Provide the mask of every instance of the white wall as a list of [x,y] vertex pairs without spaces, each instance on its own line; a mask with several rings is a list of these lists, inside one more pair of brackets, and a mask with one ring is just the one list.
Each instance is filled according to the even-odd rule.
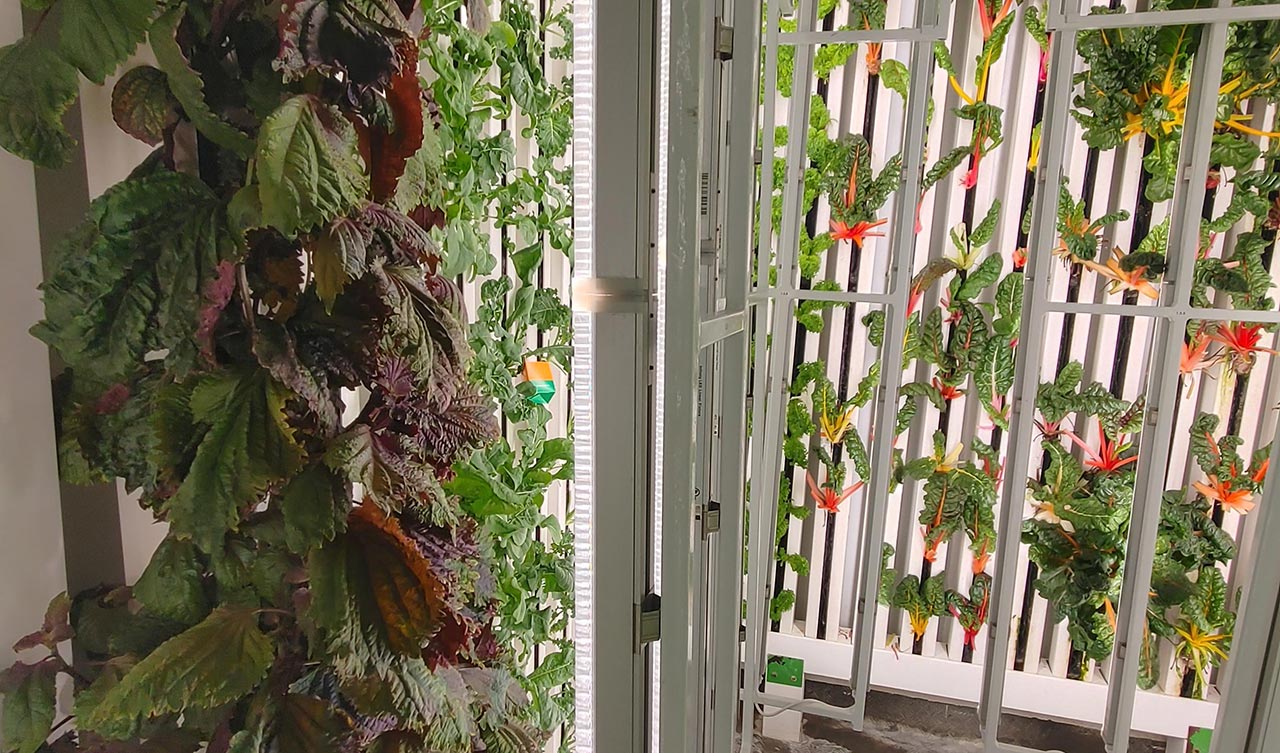
[[[37,286],[41,280],[41,223],[37,213],[37,187],[33,166],[0,150],[0,227],[6,228],[5,274],[0,277],[0,428],[0,490],[0,568],[0,665],[7,663],[7,648],[19,637],[37,628],[50,596],[67,589],[62,500],[58,483],[50,390],[49,353],[27,330],[41,317],[42,306]],[[85,187],[92,198],[127,175],[147,154],[150,148],[121,132],[110,118],[110,80],[105,88],[82,82],[81,123],[85,159],[82,175],[68,181],[64,197],[68,211],[83,202]],[[137,578],[165,530],[120,489],[118,495],[123,572],[128,582]],[[21,36],[21,12],[17,3],[5,5],[0,15],[0,43],[7,43]],[[60,213],[44,206],[46,242],[56,242],[80,211]],[[41,180],[45,198],[60,196],[56,183],[61,177],[45,175]],[[83,498],[80,504],[111,504],[110,489],[94,498]],[[90,539],[81,546],[92,546],[91,533],[71,523],[67,534]],[[100,542],[104,559],[118,558],[114,542]],[[118,581],[118,568],[104,568],[101,579]],[[92,571],[79,577],[88,586],[97,580]],[[94,554],[88,551],[85,558],[91,571]]]
[[[0,664],[7,664],[7,648],[19,637],[37,628],[50,597],[66,588],[60,501],[52,420],[49,362],[46,347],[26,332],[42,313],[37,287],[42,275],[33,168],[27,163],[0,151],[0,227],[4,227],[3,273],[0,277],[0,490],[0,586]],[[19,3],[4,3],[0,10],[0,43],[8,44],[22,33]]]

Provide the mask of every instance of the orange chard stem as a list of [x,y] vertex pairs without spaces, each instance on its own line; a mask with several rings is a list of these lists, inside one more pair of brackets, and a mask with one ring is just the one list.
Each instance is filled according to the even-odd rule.
[[979,11],[979,14],[983,35],[984,42],[991,37],[993,25],[984,0],[976,0]]
[[995,20],[995,24],[997,24],[1005,19],[1010,11],[1012,6],[1012,0],[1004,0],[1003,5]]

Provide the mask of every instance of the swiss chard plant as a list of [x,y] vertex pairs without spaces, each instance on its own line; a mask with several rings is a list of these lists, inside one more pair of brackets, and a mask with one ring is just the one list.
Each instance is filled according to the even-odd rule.
[[1237,453],[1244,440],[1229,433],[1216,438],[1219,421],[1216,415],[1200,413],[1191,424],[1191,453],[1203,478],[1193,482],[1190,489],[1167,490],[1163,498],[1152,581],[1152,596],[1147,613],[1140,684],[1145,687],[1155,686],[1162,670],[1159,648],[1164,641],[1172,645],[1174,667],[1183,681],[1184,694],[1203,698],[1209,669],[1220,666],[1229,653],[1238,599],[1230,596],[1221,568],[1238,553],[1234,538],[1219,524],[1224,512],[1247,514],[1254,506],[1253,498],[1265,481],[1269,462],[1270,446],[1258,447],[1248,465]]
[[[1109,655],[1114,641],[1115,611],[1122,577],[1135,470],[1134,436],[1142,420],[1142,402],[1130,403],[1114,397],[1099,383],[1082,383],[1082,365],[1072,361],[1058,373],[1055,381],[1041,384],[1037,397],[1038,423],[1048,463],[1040,478],[1027,481],[1035,515],[1025,521],[1021,540],[1029,546],[1029,558],[1040,568],[1035,588],[1053,607],[1056,620],[1066,619],[1073,646],[1090,659],[1100,660]],[[1065,426],[1064,419],[1075,414],[1096,418],[1097,440],[1087,440]],[[1084,456],[1083,461],[1071,452],[1073,446]]]
[[905,575],[896,585],[890,602],[893,607],[903,610],[907,616],[914,639],[919,641],[924,635],[932,618],[945,616],[948,612],[944,575],[939,572],[925,579],[922,583],[917,575]]
[[[1152,206],[1173,196],[1200,29],[1179,26],[1081,32],[1076,49],[1084,63],[1073,80],[1072,111],[1092,155],[1126,146],[1143,150],[1138,196],[1131,211],[1104,205],[1071,180],[1049,188],[1058,192],[1055,244],[1047,249],[1002,248],[1001,198],[1012,207],[1018,196],[981,192],[982,164],[1005,140],[1003,113],[986,91],[1013,33],[1027,33],[1041,51],[1039,84],[1046,83],[1050,36],[1041,4],[975,1],[971,21],[978,54],[962,60],[942,41],[934,45],[934,61],[950,83],[944,139],[930,140],[914,229],[929,192],[950,179],[964,196],[964,219],[947,234],[932,228],[930,246],[913,265],[902,364],[872,363],[857,387],[858,397],[873,391],[883,369],[900,367],[906,375],[894,426],[878,429],[894,437],[891,492],[902,494],[920,528],[916,563],[898,559],[881,583],[881,605],[903,609],[916,633],[927,632],[932,617],[955,616],[968,642],[979,625],[985,569],[996,543],[991,509],[1003,474],[1001,440],[1010,427],[1009,407],[1028,253],[1052,254],[1067,265],[1073,291],[1081,278],[1128,304],[1161,300],[1170,239],[1169,221],[1151,223]],[[1028,484],[1030,506],[1021,536],[1029,548],[1035,587],[1066,626],[1076,655],[1101,661],[1112,649],[1144,401],[1119,399],[1120,390],[1085,380],[1082,364],[1069,363],[1035,394],[1036,426],[1043,440]],[[1190,282],[1192,305],[1207,308],[1273,310],[1270,248],[1280,223],[1276,150],[1262,150],[1264,104],[1280,98],[1280,25],[1235,24],[1229,34],[1205,187],[1216,200],[1203,219]],[[1144,656],[1144,682],[1155,682],[1162,646],[1188,679],[1183,693],[1200,694],[1207,669],[1220,663],[1230,630],[1230,607],[1191,609],[1193,594],[1212,607],[1212,574],[1234,555],[1235,543],[1220,525],[1223,514],[1246,514],[1256,502],[1265,472],[1266,449],[1246,463],[1237,454],[1243,442],[1228,435],[1214,440],[1217,424],[1200,416],[1191,430],[1200,472],[1187,489],[1169,491],[1164,501]],[[801,289],[838,290],[832,250],[848,251],[850,289],[873,290],[858,272],[892,235],[912,230],[890,227],[884,207],[898,187],[899,156],[874,157],[867,144],[883,135],[869,120],[862,135],[835,135],[824,82],[842,65],[849,77],[858,61],[848,45],[828,45],[814,65],[816,82],[794,81],[793,50],[779,53],[779,94],[810,99],[797,264]],[[858,436],[853,386],[827,383],[828,365],[798,358],[783,453],[795,468],[809,471],[810,510],[835,510],[867,474],[857,464],[871,438]],[[1245,381],[1265,353],[1273,326],[1230,320],[1189,322],[1180,365],[1181,385],[1190,394],[1200,376],[1222,379],[1222,396]],[[969,544],[974,574],[948,569],[955,586],[943,612],[926,607],[931,568],[948,542]],[[867,103],[888,91],[905,98],[909,82],[904,64],[867,49]],[[817,11],[828,26],[883,26],[885,16],[868,3],[822,2]],[[797,305],[797,337],[827,338],[834,301],[804,300]],[[951,408],[962,400],[966,415],[978,403],[981,436],[957,436]],[[785,178],[776,155],[771,200],[773,228],[781,227]],[[872,348],[884,344],[885,313],[874,309],[860,318]],[[777,556],[799,573],[807,563],[779,538]],[[1031,127],[1027,170],[1039,164],[1040,124]],[[779,522],[799,516],[788,487],[782,493]],[[1028,181],[1019,244],[1029,233],[1032,183]],[[1200,0],[1163,0],[1153,9],[1201,6]],[[1116,229],[1123,223],[1133,245],[1119,246]],[[787,128],[778,128],[775,144],[787,145]],[[932,101],[926,128],[936,129]],[[919,571],[911,582],[896,575]]]
[[[491,388],[478,379],[460,291],[446,274],[484,267],[467,237],[476,207],[459,205],[467,169],[503,169],[501,144],[459,146],[456,89],[458,62],[496,49],[526,51],[513,30],[519,8],[483,29],[463,29],[445,43],[412,2],[385,0],[296,0],[273,2],[43,0],[29,3],[41,15],[29,37],[0,50],[0,145],[43,166],[61,166],[74,146],[60,119],[77,95],[80,75],[99,84],[146,42],[157,64],[128,68],[113,88],[113,114],[122,129],[156,148],[130,176],[94,201],[85,220],[62,241],[44,284],[46,317],[35,329],[67,365],[56,384],[60,470],[69,481],[123,480],[169,532],[139,580],[54,599],[40,629],[18,643],[23,658],[3,673],[5,751],[259,751],[306,750],[535,751],[542,739],[507,650],[510,568],[520,542],[504,540],[466,479],[486,462],[519,493],[564,473],[564,448],[532,434],[520,459],[504,456]],[[55,719],[54,691],[61,676],[74,692],[70,717]],[[452,19],[457,5],[445,3],[424,11]],[[70,639],[82,658],[71,663],[63,650]],[[429,63],[432,85],[419,75],[420,55]]]

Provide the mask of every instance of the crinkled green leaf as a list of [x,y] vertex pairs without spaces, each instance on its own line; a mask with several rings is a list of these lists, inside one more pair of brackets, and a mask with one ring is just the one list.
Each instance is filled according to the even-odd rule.
[[78,720],[80,727],[109,739],[127,738],[137,734],[138,725],[148,718],[189,709],[211,709],[239,699],[252,691],[265,676],[274,658],[274,645],[270,637],[259,630],[257,611],[247,608],[219,607],[200,623],[165,642],[130,670],[88,715]]
[[24,39],[0,49],[0,146],[18,156],[29,160],[42,167],[57,168],[66,164],[75,142],[62,124],[63,115],[79,94],[77,70],[53,51],[31,39]]
[[101,703],[106,696],[137,663],[137,659],[133,655],[127,654],[122,656],[113,658],[103,663],[97,675],[89,686],[80,690],[76,694],[73,711],[76,717],[86,717]]
[[176,493],[167,503],[166,509],[172,529],[181,536],[191,538],[205,553],[220,549],[224,534],[238,527],[241,510],[256,503],[269,484],[292,473],[299,461],[299,450],[285,421],[284,404],[288,394],[261,371],[227,371],[205,377],[197,385],[190,399],[192,414],[199,426],[200,442],[191,466]]
[[0,735],[5,753],[35,753],[41,746],[50,732],[54,719],[57,664],[50,660],[33,665],[18,662],[0,674],[0,698],[3,702],[3,713],[0,717]]
[[1220,570],[1215,567],[1204,567],[1199,572],[1195,589],[1187,601],[1185,607],[1185,617],[1203,632],[1213,632],[1223,625],[1227,618],[1227,586]]
[[370,228],[348,217],[339,217],[318,233],[311,247],[311,260],[317,295],[323,303],[327,312],[332,313],[335,300],[350,280],[362,274],[367,267],[367,248],[372,240],[372,232]]
[[994,199],[987,213],[970,234],[969,239],[971,246],[976,249],[986,245],[993,237],[1000,214],[1001,204],[1000,199]]
[[147,609],[157,615],[188,625],[197,623],[209,613],[210,607],[202,576],[204,568],[194,544],[169,536],[163,540],[133,588],[133,595]]
[[65,59],[76,66],[91,81],[100,85],[133,52],[146,36],[151,21],[157,9],[157,0],[60,0],[59,4],[62,14],[60,32],[60,50]]
[[55,269],[43,286],[46,318],[32,332],[57,350],[66,363],[78,372],[76,377],[107,384],[123,380],[141,367],[149,350],[168,349],[167,362],[182,373],[194,366],[198,348],[196,336],[204,293],[213,282],[218,264],[239,252],[227,225],[224,205],[201,181],[183,173],[162,172],[115,185],[92,203],[86,220],[59,245]]
[[903,62],[890,58],[881,61],[880,80],[887,89],[895,92],[906,99],[909,85],[909,73]]
[[1003,266],[1003,258],[998,254],[992,254],[982,261],[977,268],[970,272],[957,292],[957,300],[971,300],[977,297],[980,293],[999,279]]
[[109,590],[102,588],[80,594],[73,601],[70,619],[75,632],[76,648],[95,661],[126,654],[145,655],[182,630],[184,626],[154,615],[144,610],[135,614],[129,609],[130,594],[128,589]]
[[394,208],[406,214],[421,206],[438,207],[442,204],[442,180],[443,158],[440,134],[429,118],[424,120],[423,143],[418,149],[406,162],[404,171],[398,181],[391,203]]
[[274,725],[271,731],[271,749],[277,753],[336,753],[341,750],[340,740],[348,730],[344,719],[350,719],[332,704],[318,698],[295,694],[289,694],[275,704]]
[[1210,164],[1219,164],[1239,170],[1249,167],[1258,157],[1262,150],[1248,138],[1229,133],[1216,133],[1213,137],[1210,153]]
[[1207,474],[1216,474],[1220,461],[1219,451],[1214,437],[1219,423],[1219,417],[1211,413],[1199,413],[1194,419],[1189,431],[1190,435],[1190,451],[1202,471]]
[[200,133],[215,143],[243,157],[247,157],[252,152],[253,142],[247,135],[221,118],[210,109],[205,97],[204,84],[199,75],[191,66],[177,40],[178,28],[186,12],[180,7],[164,13],[153,23],[149,38],[157,63],[167,76],[169,87],[175,98],[180,102],[185,113]]
[[939,67],[950,76],[957,77],[956,69],[949,50],[943,41],[935,41],[933,45],[934,56]]
[[284,520],[286,540],[291,551],[302,554],[333,539],[334,535],[344,528],[350,502],[344,488],[324,465],[316,464],[306,469],[289,483],[280,494],[280,505]]
[[354,129],[340,112],[313,95],[298,95],[286,101],[265,120],[259,133],[255,155],[255,177],[258,184],[264,222],[288,237],[313,229],[353,210],[367,195],[369,184],[359,153]]
[[1023,274],[1010,274],[1003,278],[997,286],[995,296],[997,320],[992,324],[997,333],[1008,337],[1014,337],[1019,331],[1021,316],[1024,281]]
[[1015,355],[1010,338],[995,336],[987,340],[980,362],[974,373],[975,388],[984,408],[990,413],[998,398],[1004,396],[1012,386],[1014,378]]

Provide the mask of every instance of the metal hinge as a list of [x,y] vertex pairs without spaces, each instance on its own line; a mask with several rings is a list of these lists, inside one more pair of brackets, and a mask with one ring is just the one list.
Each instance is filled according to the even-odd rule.
[[644,645],[655,642],[660,639],[661,616],[660,596],[651,592],[644,595],[640,603],[634,607],[635,620],[634,624],[635,644],[637,650]]
[[731,60],[733,55],[734,33],[733,27],[724,25],[721,20],[717,17],[716,26],[715,47],[717,58],[722,61],[726,61]]
[[708,538],[710,534],[719,532],[721,524],[721,504],[715,501],[709,501],[706,507],[701,510],[701,532],[703,540]]

